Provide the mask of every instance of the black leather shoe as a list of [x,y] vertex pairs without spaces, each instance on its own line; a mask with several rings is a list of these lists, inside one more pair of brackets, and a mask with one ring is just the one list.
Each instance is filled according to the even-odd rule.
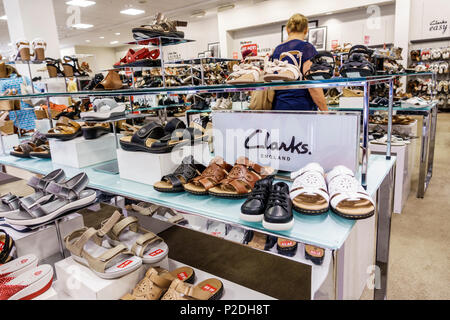
[[292,228],[294,224],[294,220],[292,212],[292,204],[291,200],[289,196],[289,188],[287,184],[283,182],[279,182],[272,186],[268,200],[267,206],[264,214],[263,223],[263,227],[269,230],[279,231],[288,230]]
[[274,176],[270,176],[256,182],[254,187],[251,193],[247,199],[241,207],[241,212],[240,219],[251,222],[259,222],[263,220],[264,213],[268,199],[270,190],[274,179]]

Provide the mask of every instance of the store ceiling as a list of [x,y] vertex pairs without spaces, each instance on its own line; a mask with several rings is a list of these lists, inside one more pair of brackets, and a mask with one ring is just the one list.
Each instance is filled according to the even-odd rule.
[[[96,4],[92,6],[81,8],[81,23],[90,24],[95,25],[92,28],[83,30],[67,27],[67,20],[69,15],[66,11],[67,9],[66,0],[53,0],[57,25],[61,46],[66,47],[74,45],[99,46],[119,46],[124,43],[132,40],[131,28],[143,24],[150,23],[156,13],[162,12],[168,16],[193,21],[206,18],[210,16],[215,12],[217,7],[233,2],[229,0],[119,0],[95,0]],[[9,50],[8,43],[10,43],[7,21],[0,20],[0,52]],[[129,7],[145,10],[144,14],[134,16],[121,14],[120,11]],[[208,13],[202,18],[191,17],[192,12],[199,10],[204,10]],[[2,5],[0,12],[2,16],[4,11]],[[111,44],[112,41],[119,41],[115,44]],[[115,34],[120,32],[120,36]]]

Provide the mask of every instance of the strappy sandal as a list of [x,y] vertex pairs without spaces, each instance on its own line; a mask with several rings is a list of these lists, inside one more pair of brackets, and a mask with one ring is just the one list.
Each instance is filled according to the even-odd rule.
[[70,56],[64,56],[63,59],[64,62],[62,64],[64,71],[64,73],[66,77],[70,77],[77,76],[77,77],[88,76],[85,72],[81,70],[78,59]]
[[197,195],[208,195],[208,190],[218,185],[221,181],[225,179],[232,168],[232,166],[224,161],[222,157],[216,157],[211,160],[209,166],[202,172],[200,176],[196,177],[190,182],[184,185],[184,190],[190,193]]
[[327,212],[329,208],[329,197],[327,185],[325,180],[323,168],[317,163],[311,163],[298,171],[291,174],[291,177],[294,181],[290,190],[290,196],[294,209],[298,212],[309,215],[318,215]]
[[30,255],[25,255],[4,264],[0,260],[0,286],[16,277],[25,272],[36,267],[38,263],[38,258],[33,254],[28,254]]
[[115,279],[128,274],[138,269],[142,264],[142,260],[127,249],[125,245],[120,244],[110,249],[102,247],[103,238],[99,234],[96,229],[85,227],[73,232],[64,239],[66,248],[70,251],[73,259],[77,262],[88,267],[99,277],[105,279]]
[[265,74],[264,77],[264,81],[268,82],[275,81],[293,81],[301,79],[301,75],[300,68],[302,57],[302,53],[299,51],[291,51],[282,53],[279,60],[270,61],[268,56],[266,57],[264,69]]
[[102,136],[111,132],[110,125],[109,123],[85,123],[81,128],[84,139],[89,140],[96,139]]
[[99,231],[99,236],[107,235],[107,239],[110,244],[116,246],[122,244],[131,252],[142,259],[142,262],[146,264],[151,264],[159,262],[167,256],[168,252],[168,246],[163,240],[155,234],[141,227],[138,223],[138,218],[130,216],[125,218],[120,212],[116,211],[109,219],[102,221],[102,227]]
[[61,184],[51,181],[45,189],[45,192],[54,195],[55,199],[44,204],[35,203],[30,206],[21,206],[21,210],[17,213],[12,215],[8,215],[5,219],[6,222],[14,225],[31,226],[42,224],[50,221],[62,215],[77,209],[83,208],[95,202],[96,198],[96,192],[93,190],[85,189],[89,182],[89,180],[86,173],[81,173]]
[[158,13],[155,17],[154,22],[150,25],[142,25],[139,27],[132,29],[134,39],[139,40],[145,40],[153,38],[162,36],[167,37],[180,38],[184,38],[184,32],[176,30],[176,26],[185,27],[187,26],[187,22],[183,21],[171,21],[164,17],[163,13]]
[[273,247],[277,241],[277,238],[273,236],[267,235],[262,233],[249,230],[247,230],[244,237],[243,244],[244,244],[256,249],[263,250],[267,251],[273,248]]
[[0,218],[2,218],[10,214],[16,213],[20,211],[20,206],[19,197],[10,193],[7,194],[0,197]]
[[184,158],[181,165],[171,174],[163,176],[161,181],[154,183],[154,189],[160,192],[173,193],[185,191],[183,186],[193,179],[201,174],[205,170],[205,166],[199,163],[194,160],[193,156],[189,156]]
[[65,141],[71,140],[82,135],[81,127],[80,124],[70,119],[65,117],[61,117],[56,124],[56,126],[48,131],[48,132],[45,136],[48,138],[54,138]]
[[33,49],[34,54],[33,52],[34,60],[37,61],[44,61],[45,59],[45,51],[47,47],[47,43],[42,39],[37,38],[33,40],[31,44]]
[[223,284],[220,280],[214,278],[210,278],[194,286],[186,283],[176,278],[171,284],[169,288],[162,298],[161,300],[218,300],[222,297],[224,289]]
[[120,129],[123,131],[121,133],[125,136],[131,136],[135,134],[136,132],[142,128],[142,126],[134,126],[127,123],[124,123],[120,125]]
[[204,141],[208,141],[208,135],[206,134],[208,123],[208,117],[204,117],[201,121],[201,125],[195,122],[191,122],[190,127],[183,129],[175,129],[172,133],[165,136],[160,139],[156,142],[152,144],[148,151],[148,152],[153,153],[168,153],[172,151],[175,147],[179,147],[187,145],[193,145],[200,142]]
[[151,216],[158,210],[159,206],[157,205],[144,202],[140,202],[140,203],[131,205],[132,210],[133,210],[145,216]]
[[50,148],[48,143],[45,144],[40,146],[33,149],[34,150],[30,152],[30,156],[42,159],[51,159],[51,155]]
[[189,267],[182,267],[169,272],[164,269],[156,267],[157,268],[151,268],[146,272],[145,276],[137,285],[131,294],[128,293],[119,300],[159,300],[164,294],[170,286],[174,279],[178,279],[186,283],[193,283],[195,278],[195,271]]
[[248,63],[244,63],[242,64],[233,66],[233,71],[227,79],[226,84],[238,84],[259,83],[263,83],[263,73],[260,68],[252,64]]
[[325,250],[321,248],[310,245],[305,245],[305,257],[306,259],[311,261],[315,264],[318,265],[322,265],[325,253]]
[[64,73],[62,69],[61,68],[61,60],[59,59],[54,59],[47,57],[46,56],[45,60],[47,68],[48,73],[50,78],[61,77],[65,76],[64,75]]
[[49,201],[55,197],[44,190],[48,187],[51,182],[62,183],[65,178],[65,174],[62,169],[58,169],[53,171],[47,175],[41,178],[34,176],[28,180],[27,185],[32,187],[36,192],[28,196],[24,197],[19,200],[20,206],[28,208],[37,203],[45,203]]
[[80,117],[84,120],[98,121],[105,120],[111,120],[121,118],[126,115],[126,105],[123,103],[118,103],[114,101],[116,100],[110,99],[102,99],[97,105],[95,100],[94,103],[96,111],[81,112]]
[[[2,229],[0,229],[0,264],[4,264],[12,260],[12,256],[10,256],[10,254],[14,246],[14,241],[11,236],[9,236],[7,232]],[[0,286],[2,282],[2,267],[0,266]]]
[[25,141],[21,144],[18,146],[13,147],[13,151],[10,152],[10,155],[17,157],[24,158],[30,158],[30,152],[31,152],[36,148],[43,145],[47,144],[48,142],[47,137],[42,134],[38,132],[37,132],[35,133],[34,133],[31,139],[27,141]]
[[363,219],[371,217],[375,211],[375,204],[373,200],[356,179],[352,171],[344,166],[337,166],[327,174],[326,178],[330,197],[330,203],[332,211],[338,215],[345,218],[354,220],[359,219]]
[[150,152],[149,149],[151,148],[152,144],[156,142],[166,134],[162,126],[156,122],[152,122],[142,127],[131,136],[125,136],[119,139],[120,145],[123,150],[128,151],[137,151]]
[[240,198],[247,197],[251,192],[256,182],[257,181],[266,177],[274,172],[274,169],[267,167],[263,167],[255,163],[244,157],[239,157],[234,166],[225,179],[221,181],[219,185],[208,190],[209,194],[217,197],[234,198]]

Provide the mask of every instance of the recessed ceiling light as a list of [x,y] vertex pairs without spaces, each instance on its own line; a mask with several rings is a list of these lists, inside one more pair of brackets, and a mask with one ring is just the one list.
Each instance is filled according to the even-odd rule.
[[116,32],[115,35],[119,36],[120,34],[120,32]]
[[326,15],[330,15],[334,12],[329,12],[327,13],[326,14]]
[[7,20],[7,16],[5,15],[4,15],[0,17],[1,20]]
[[145,11],[143,10],[132,8],[128,8],[130,9],[126,9],[119,12],[122,14],[131,15],[137,15],[145,13]]
[[101,39],[102,39],[106,38],[103,36],[98,37]]
[[85,0],[72,0],[70,1],[66,1],[66,4],[69,5],[82,7],[86,7],[91,6],[96,4],[96,2],[95,1]]
[[191,13],[191,17],[197,17],[197,18],[205,16],[206,12],[203,10],[197,10],[199,11],[195,11]]
[[90,40],[84,40],[88,43],[90,43],[92,41]]
[[72,27],[78,29],[86,29],[91,28],[94,26],[90,24],[79,23],[77,24],[73,24]]
[[233,4],[224,4],[226,5],[219,6],[217,10],[219,12],[221,12],[235,8],[235,5]]
[[110,43],[111,45],[119,43],[119,41],[111,41]]

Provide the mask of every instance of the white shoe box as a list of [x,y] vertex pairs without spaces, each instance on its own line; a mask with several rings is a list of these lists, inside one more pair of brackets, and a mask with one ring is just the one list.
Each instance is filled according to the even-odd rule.
[[339,107],[342,108],[363,108],[364,104],[364,97],[342,97],[342,95],[339,99]]
[[[3,143],[0,142],[0,152],[3,153],[9,153],[13,148],[15,146],[19,145],[20,143],[17,133],[12,135],[2,135],[0,139],[2,139]],[[3,148],[4,145],[4,150]]]
[[[409,156],[410,149],[410,145],[409,144],[402,146],[391,146],[391,154],[397,158],[396,161],[395,190],[394,188],[394,213],[401,214],[403,208],[409,195],[411,188],[411,177],[412,171],[411,160]],[[386,145],[370,143],[369,148],[373,154],[378,154],[385,155],[387,146]]]
[[[36,255],[39,260],[42,260],[60,252],[55,224],[50,224],[26,233],[19,232],[10,227],[2,226],[0,228],[5,230],[13,239],[18,257],[30,254]],[[62,239],[75,230],[83,228],[84,224],[82,216],[76,212],[63,218],[59,223]]]
[[119,299],[124,295],[131,292],[139,281],[143,278],[147,270],[151,267],[160,267],[169,270],[168,256],[157,264],[143,264],[140,268],[129,274],[117,279],[103,279],[99,277],[87,267],[74,261],[72,256],[56,263],[55,268],[59,286],[66,294],[75,299],[86,300],[115,300]]
[[155,154],[144,152],[135,152],[125,151],[121,149],[117,149],[117,157],[120,175],[120,178],[129,180],[149,185],[151,185],[160,180],[162,176],[172,173],[178,167],[182,160],[183,152],[181,148],[170,153],[162,154]]
[[55,139],[49,139],[52,158],[52,162],[58,164],[78,168],[82,168],[109,161],[114,160],[117,158],[114,134],[111,133],[103,136],[97,139],[89,140],[85,140],[82,136],[69,141],[63,141]]

